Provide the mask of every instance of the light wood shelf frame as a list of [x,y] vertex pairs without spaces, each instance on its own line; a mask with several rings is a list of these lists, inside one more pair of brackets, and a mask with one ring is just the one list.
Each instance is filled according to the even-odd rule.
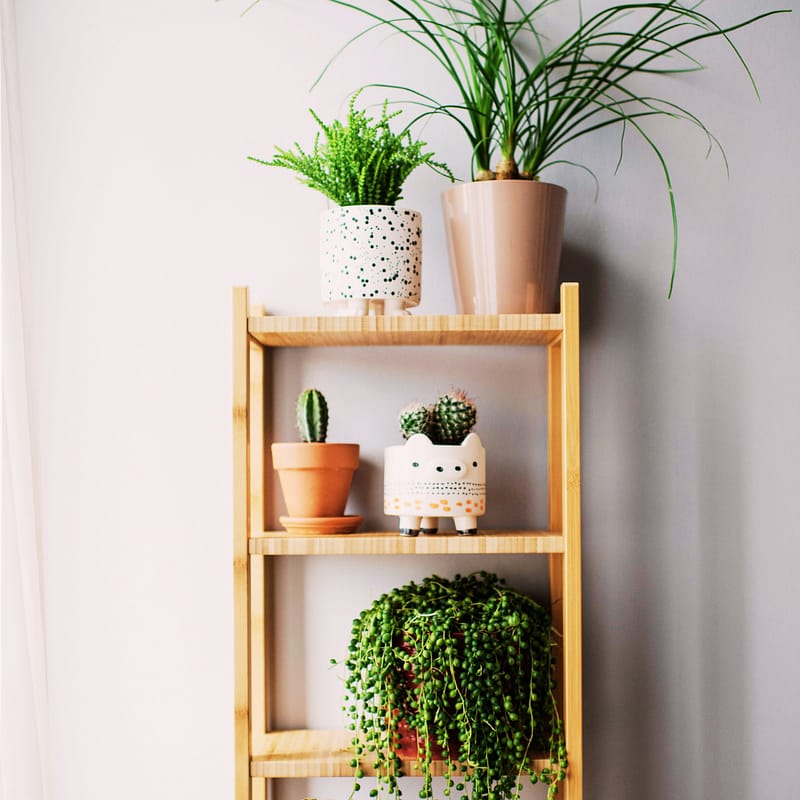
[[[564,800],[583,800],[581,593],[579,295],[577,283],[561,285],[559,313],[526,315],[442,315],[383,317],[285,317],[265,315],[262,308],[249,308],[247,288],[235,288],[233,302],[234,576],[234,678],[235,800],[265,800],[269,779],[300,777],[352,777],[350,732],[316,730],[272,731],[269,704],[272,605],[271,570],[274,557],[289,555],[400,555],[520,553],[548,557],[551,611],[558,636],[559,706],[564,721],[569,767],[559,795]],[[452,345],[473,346],[526,345],[547,347],[549,530],[483,531],[471,538],[449,534],[411,538],[392,532],[371,532],[341,535],[296,535],[265,529],[265,443],[267,439],[265,399],[271,376],[265,368],[265,354],[277,347],[415,346]],[[404,764],[405,775],[420,774],[412,762]]]

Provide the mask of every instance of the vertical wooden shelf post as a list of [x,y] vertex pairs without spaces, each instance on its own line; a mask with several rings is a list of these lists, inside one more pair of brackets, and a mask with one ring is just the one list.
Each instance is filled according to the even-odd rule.
[[233,426],[234,448],[234,632],[235,672],[235,800],[265,800],[267,779],[251,776],[250,762],[252,753],[263,749],[263,741],[268,725],[268,703],[266,657],[267,633],[269,626],[265,604],[269,571],[266,556],[249,554],[249,542],[253,530],[263,530],[265,525],[264,465],[265,418],[264,395],[265,391],[264,348],[248,334],[248,317],[263,314],[263,308],[250,309],[247,289],[234,289],[234,389],[234,415]]
[[558,699],[564,724],[569,766],[563,792],[564,800],[582,800],[582,657],[580,476],[580,426],[579,301],[577,284],[564,284],[561,288],[561,312],[563,319],[563,330],[560,340],[548,346],[548,426],[549,522],[551,529],[562,529],[564,538],[564,553],[550,555],[550,585],[553,625],[562,637],[555,653],[560,663]]
[[250,403],[250,345],[248,333],[248,291],[242,287],[233,290],[233,471],[234,511],[233,532],[234,682],[235,800],[250,800],[250,628],[249,556],[248,547],[251,524]]

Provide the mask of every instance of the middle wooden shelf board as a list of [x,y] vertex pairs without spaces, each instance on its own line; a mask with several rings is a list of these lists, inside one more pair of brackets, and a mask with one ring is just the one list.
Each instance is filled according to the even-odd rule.
[[475,536],[464,536],[454,533],[443,533],[413,537],[404,536],[396,532],[372,532],[341,534],[297,535],[282,531],[259,532],[252,534],[249,543],[249,552],[253,555],[375,555],[497,554],[510,553],[545,554],[564,552],[564,539],[560,531],[505,530],[501,531],[481,531]]

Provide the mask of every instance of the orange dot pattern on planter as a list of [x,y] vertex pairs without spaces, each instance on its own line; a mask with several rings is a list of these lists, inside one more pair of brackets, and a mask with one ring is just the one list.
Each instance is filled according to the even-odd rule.
[[[430,497],[423,495],[402,498],[398,497],[386,498],[384,504],[384,513],[391,515],[398,515],[410,514],[416,516],[451,516],[461,513],[478,516],[485,512],[485,486],[481,485],[476,492],[474,487],[470,495],[463,495],[460,500],[455,496],[440,498]],[[482,492],[478,497],[478,492]]]

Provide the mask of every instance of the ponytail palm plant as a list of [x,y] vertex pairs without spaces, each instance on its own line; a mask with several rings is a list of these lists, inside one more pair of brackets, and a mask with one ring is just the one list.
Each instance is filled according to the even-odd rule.
[[471,173],[474,180],[538,179],[544,170],[556,164],[573,164],[594,173],[585,165],[569,160],[563,151],[584,136],[614,125],[620,130],[619,166],[628,132],[638,134],[651,149],[661,168],[670,205],[673,231],[672,267],[669,294],[673,286],[677,259],[678,221],[670,170],[662,150],[646,126],[656,118],[678,119],[698,128],[707,138],[710,150],[717,145],[728,168],[723,149],[698,116],[655,90],[664,78],[704,69],[694,52],[705,40],[718,39],[725,43],[759,96],[750,69],[731,37],[736,31],[790,9],[773,9],[722,25],[700,9],[704,0],[613,3],[587,16],[577,0],[577,24],[558,44],[543,33],[545,11],[563,0],[373,0],[363,4],[354,0],[328,0],[368,17],[368,27],[344,46],[380,29],[393,31],[417,45],[453,81],[454,97],[439,100],[420,88],[372,83],[400,91],[420,107],[419,118],[443,114],[463,131],[471,148]]
[[531,5],[520,0],[389,0],[364,6],[350,0],[329,0],[367,16],[372,22],[356,39],[376,29],[388,28],[411,40],[445,71],[455,87],[455,100],[440,101],[420,89],[392,86],[407,93],[421,108],[420,117],[442,114],[458,124],[470,143],[473,179],[538,179],[543,170],[557,163],[569,163],[562,151],[579,138],[611,126],[619,126],[621,162],[626,134],[632,130],[648,144],[661,167],[670,203],[673,229],[671,293],[676,270],[678,224],[671,177],[665,156],[645,126],[649,118],[664,117],[687,122],[703,131],[711,148],[720,143],[695,114],[649,88],[657,79],[703,69],[693,52],[702,41],[721,38],[728,46],[758,95],[754,78],[730,34],[787,9],[768,11],[722,26],[700,10],[701,0],[686,6],[676,0],[614,4],[585,17],[579,5],[578,25],[558,44],[552,45],[540,27],[543,12],[561,0],[539,0]]

